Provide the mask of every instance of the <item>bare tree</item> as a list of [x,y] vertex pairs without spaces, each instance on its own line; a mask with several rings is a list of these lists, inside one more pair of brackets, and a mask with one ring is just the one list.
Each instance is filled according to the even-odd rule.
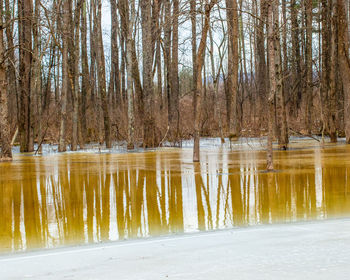
[[60,121],[59,144],[59,151],[62,152],[66,151],[66,132],[67,110],[67,97],[69,85],[68,62],[68,48],[69,32],[68,34],[69,28],[69,0],[62,0],[62,14],[63,18],[62,35],[62,79],[61,102],[61,117]]
[[144,132],[143,143],[144,147],[154,147],[159,143],[156,143],[156,128],[154,112],[154,100],[153,77],[152,73],[153,67],[154,47],[152,35],[152,5],[151,0],[145,0],[141,2],[142,28],[142,36],[143,70],[143,83],[144,113],[143,120]]
[[196,92],[195,104],[194,109],[195,107],[194,128],[194,139],[193,158],[193,162],[200,162],[200,131],[201,126],[200,124],[201,120],[201,116],[202,84],[202,80],[201,76],[204,59],[204,52],[206,47],[206,43],[209,27],[211,10],[217,2],[217,0],[211,0],[210,3],[206,3],[204,6],[205,11],[204,12],[205,19],[204,20],[204,25],[202,29],[201,39],[196,56],[196,72],[197,76],[196,81],[196,89],[195,94]]
[[32,0],[18,0],[18,7],[19,49],[19,71],[20,79],[19,83],[20,91],[19,129],[21,150],[23,152],[30,152],[34,151],[33,119],[32,106],[33,97],[31,90],[32,54],[32,29],[33,7]]
[[274,169],[273,160],[273,150],[274,128],[273,130],[274,124],[274,101],[276,93],[277,88],[276,73],[276,55],[275,51],[276,37],[276,33],[274,27],[274,5],[279,5],[279,1],[274,0],[268,3],[268,18],[267,16],[268,22],[268,45],[269,67],[269,73],[270,89],[268,99],[268,110],[269,114],[268,127],[268,136],[267,159],[267,170],[271,171]]
[[232,138],[239,136],[240,132],[237,109],[238,82],[239,55],[238,42],[239,33],[238,14],[237,0],[226,0],[227,26],[228,24],[228,59],[227,82],[227,102],[229,103],[227,106],[227,116],[229,132],[229,137]]
[[169,131],[171,140],[178,141],[179,135],[180,114],[179,107],[179,84],[178,69],[179,59],[178,55],[179,41],[179,36],[178,32],[179,28],[179,0],[173,0],[173,13],[172,17],[173,21],[172,26],[172,45],[171,78],[171,88],[170,97],[168,101],[168,113],[169,125],[170,129]]
[[110,119],[108,101],[107,97],[106,84],[106,79],[105,60],[102,29],[101,23],[102,17],[102,4],[101,0],[98,0],[97,5],[97,18],[94,19],[97,21],[97,32],[96,36],[97,48],[97,57],[98,77],[99,93],[101,97],[102,109],[104,129],[104,136],[107,149],[112,147],[111,136],[111,123]]
[[122,0],[119,2],[119,6],[121,17],[122,30],[126,43],[126,57],[127,79],[127,88],[128,110],[128,138],[127,136],[128,148],[130,149],[134,148],[135,144],[135,128],[134,105],[134,94],[133,85],[134,81],[133,64],[133,28],[135,20],[135,3],[133,0],[131,3],[131,7],[129,10],[128,1],[126,0]]
[[[0,26],[0,146],[1,150],[0,157],[0,161],[12,159],[12,155],[10,133],[10,126],[8,118],[8,110],[7,89],[6,68],[5,60],[4,37],[4,30],[3,15],[1,11]],[[1,8],[3,4],[3,1],[0,1]]]
[[345,98],[345,111],[344,115],[345,119],[345,124],[346,142],[350,145],[350,69],[349,46],[349,34],[347,18],[345,13],[346,9],[345,5],[344,0],[337,0],[338,16],[338,46],[339,60],[340,70]]

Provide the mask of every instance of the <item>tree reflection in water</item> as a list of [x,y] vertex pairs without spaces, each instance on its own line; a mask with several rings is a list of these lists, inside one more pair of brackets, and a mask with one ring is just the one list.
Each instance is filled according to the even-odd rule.
[[264,173],[264,154],[260,152],[234,152],[226,151],[214,152],[203,152],[202,163],[191,164],[190,154],[183,150],[176,150],[118,155],[71,154],[43,157],[19,157],[12,163],[4,163],[1,167],[5,172],[0,175],[0,243],[2,252],[7,252],[38,248],[50,248],[58,246],[172,234],[252,225],[301,221],[346,216],[350,214],[350,163],[341,160],[349,151],[341,146],[323,150],[315,149],[276,153],[277,173]]

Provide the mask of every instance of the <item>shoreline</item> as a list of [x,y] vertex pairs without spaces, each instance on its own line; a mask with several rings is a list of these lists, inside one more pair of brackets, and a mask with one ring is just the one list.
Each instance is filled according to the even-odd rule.
[[264,230],[271,227],[298,226],[318,224],[330,222],[350,222],[350,217],[331,217],[333,218],[316,219],[304,221],[280,222],[276,222],[269,224],[256,224],[226,228],[222,228],[202,231],[198,230],[192,232],[174,233],[166,234],[166,235],[142,237],[119,240],[113,240],[90,243],[86,243],[67,245],[49,248],[39,248],[15,252],[0,253],[0,263],[7,259],[27,257],[30,255],[37,255],[38,257],[42,255],[54,255],[60,251],[72,252],[77,251],[89,251],[112,247],[134,246],[143,243],[153,243],[164,242],[175,239],[181,240],[182,239],[189,239],[207,235],[214,235],[227,232],[241,232],[255,230]]
[[[20,279],[24,278],[41,279],[60,279],[64,278],[75,279],[111,279],[118,276],[124,279],[233,279],[268,279],[296,279],[295,275],[303,275],[308,279],[327,279],[327,275],[333,275],[339,279],[345,279],[350,270],[350,266],[344,266],[340,269],[338,264],[350,261],[350,218],[341,218],[328,220],[267,225],[229,229],[206,232],[184,234],[134,240],[121,241],[36,251],[0,256],[0,269],[3,279]],[[318,271],[323,259],[327,273],[320,275]],[[210,270],[210,264],[215,265],[215,269]],[[195,260],[191,267],[189,260]],[[20,263],[21,269],[17,269]]]

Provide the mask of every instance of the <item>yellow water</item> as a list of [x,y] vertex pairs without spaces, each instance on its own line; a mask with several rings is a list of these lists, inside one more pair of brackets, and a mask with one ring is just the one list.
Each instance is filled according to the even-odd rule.
[[107,241],[228,228],[239,226],[290,222],[343,217],[350,217],[350,147],[343,145],[328,146],[323,149],[313,142],[293,143],[293,150],[287,151],[275,152],[275,166],[278,171],[273,173],[265,173],[265,152],[246,149],[240,152],[217,148],[203,151],[201,164],[192,164],[192,149],[171,149],[152,152],[129,154],[67,154],[38,157],[26,156],[16,156],[14,163],[0,163],[0,252],[10,252]]

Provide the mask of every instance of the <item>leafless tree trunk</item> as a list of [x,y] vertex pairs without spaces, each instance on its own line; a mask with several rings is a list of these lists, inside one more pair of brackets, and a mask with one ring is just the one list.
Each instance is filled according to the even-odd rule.
[[339,62],[340,70],[345,98],[345,106],[344,110],[345,110],[344,116],[345,120],[345,124],[346,142],[350,145],[350,69],[349,46],[349,37],[347,19],[345,11],[346,11],[344,0],[337,0],[338,16],[338,44]]
[[173,119],[172,114],[171,116],[172,112],[173,105],[170,100],[171,100],[171,66],[171,4],[170,0],[165,0],[164,3],[164,63],[165,69],[164,73],[165,77],[165,89],[167,101],[168,115],[168,126],[170,126],[171,119]]
[[154,52],[152,36],[152,24],[151,11],[152,9],[151,0],[145,0],[141,2],[142,28],[142,41],[143,63],[143,77],[144,111],[143,121],[144,127],[144,147],[154,147],[159,143],[156,143],[156,129],[154,113],[154,101],[153,80],[152,69]]
[[40,142],[42,138],[42,102],[41,98],[42,96],[41,87],[42,89],[41,82],[41,62],[40,37],[41,37],[39,24],[40,18],[40,5],[39,0],[35,0],[35,6],[32,30],[33,36],[33,54],[31,84],[31,117],[31,130],[34,134],[34,124],[37,123],[37,135]]
[[5,0],[5,14],[4,18],[7,23],[5,30],[7,46],[7,58],[8,64],[7,62],[8,89],[8,93],[10,98],[9,102],[13,104],[12,107],[15,111],[9,117],[9,122],[13,122],[15,119],[18,124],[19,122],[19,98],[18,81],[16,73],[16,65],[15,50],[13,30],[14,30],[14,25],[12,20],[11,9],[9,0]]
[[305,55],[306,63],[305,68],[306,66],[306,88],[305,95],[306,93],[305,112],[305,126],[308,134],[311,134],[312,128],[311,118],[311,114],[313,90],[313,75],[312,44],[313,40],[312,39],[312,10],[313,0],[305,0],[306,18],[306,47],[305,45],[306,50]]
[[259,115],[261,118],[260,123],[260,127],[264,122],[265,118],[264,109],[266,104],[267,80],[268,76],[267,75],[267,71],[265,55],[265,39],[264,32],[266,23],[267,13],[267,2],[269,2],[265,0],[260,0],[260,16],[258,20],[258,25],[255,27],[257,28],[256,35],[256,51],[257,63],[256,68],[258,95],[259,110]]
[[274,169],[273,160],[273,154],[274,124],[274,101],[276,93],[277,87],[275,68],[276,58],[275,60],[276,55],[275,51],[276,35],[274,28],[274,22],[273,18],[274,18],[273,10],[274,10],[273,6],[278,5],[276,0],[273,0],[272,3],[268,3],[268,44],[269,66],[269,72],[270,90],[268,98],[268,111],[269,115],[268,128],[268,134],[267,157],[267,170],[270,171]]
[[210,18],[210,14],[213,7],[217,2],[217,0],[211,0],[209,4],[205,4],[205,14],[204,24],[203,28],[200,42],[196,56],[196,71],[197,75],[196,82],[196,96],[195,103],[194,132],[194,138],[193,161],[196,162],[200,162],[200,139],[201,117],[201,111],[202,87],[202,83],[201,74],[204,61],[204,52],[205,52],[207,36],[209,28]]
[[[5,61],[4,36],[3,15],[1,11],[0,26],[0,146],[1,150],[0,157],[0,161],[7,160],[11,160],[12,158],[10,127],[8,116],[8,111],[7,88],[6,72]],[[1,0],[0,4],[2,8],[3,1]]]
[[20,47],[19,56],[20,61],[19,65],[20,85],[20,99],[19,128],[21,151],[24,152],[32,152],[34,149],[34,142],[32,128],[32,102],[31,83],[32,61],[32,28],[33,6],[32,0],[18,0],[18,15],[19,19],[18,23],[19,31],[19,43]]
[[297,116],[301,98],[302,92],[301,69],[301,65],[300,42],[300,37],[299,35],[300,29],[298,21],[299,6],[295,0],[291,0],[290,4],[291,12],[291,19],[292,53],[292,87],[290,93],[290,97],[292,101],[292,113]]
[[79,102],[80,106],[80,124],[82,136],[83,141],[86,141],[87,133],[87,125],[86,118],[87,104],[88,98],[91,94],[91,87],[89,79],[90,76],[88,59],[87,44],[87,1],[83,0],[81,8],[82,9],[81,14],[81,24],[80,28],[81,32],[81,58],[82,80],[81,101]]
[[134,105],[133,82],[134,84],[133,65],[133,55],[132,57],[133,49],[133,28],[135,19],[134,12],[134,1],[132,1],[131,9],[131,13],[129,13],[128,0],[122,0],[119,2],[120,6],[119,8],[121,16],[122,30],[124,37],[126,41],[126,57],[127,79],[127,89],[128,111],[128,148],[130,149],[134,148],[135,144],[135,132]]
[[73,43],[74,48],[72,52],[74,56],[73,61],[73,67],[74,67],[73,71],[74,77],[71,78],[72,98],[73,103],[72,126],[72,140],[71,147],[72,151],[76,151],[78,144],[78,140],[79,114],[79,71],[80,49],[79,45],[80,41],[80,16],[81,10],[82,0],[77,0],[74,15],[74,31],[73,29],[74,37],[74,45]]
[[114,108],[117,102],[121,103],[122,99],[121,92],[121,86],[119,66],[119,55],[118,40],[119,22],[117,14],[117,4],[116,0],[110,0],[111,8],[112,29],[111,32],[111,63],[112,63],[111,67],[110,86],[112,97]]
[[69,0],[63,0],[62,7],[63,20],[62,33],[62,79],[61,102],[61,118],[60,122],[59,143],[59,152],[66,152],[66,132],[67,110],[67,94],[69,85],[68,62],[68,44],[69,36],[68,32],[69,24]]
[[179,135],[179,123],[180,119],[179,104],[179,89],[178,56],[179,40],[178,36],[179,21],[178,23],[179,13],[179,0],[173,0],[173,13],[172,17],[173,21],[172,27],[172,55],[171,78],[171,92],[169,101],[169,110],[168,114],[169,122],[169,127],[170,139],[174,141],[178,141]]
[[238,40],[239,30],[238,20],[237,0],[226,0],[227,26],[228,24],[228,59],[227,82],[227,101],[229,104],[227,107],[229,110],[227,117],[229,133],[229,138],[234,138],[239,136],[240,132],[237,109],[238,81],[239,54]]
[[[289,140],[288,133],[288,128],[286,112],[285,99],[285,90],[283,73],[282,68],[282,58],[280,38],[279,10],[279,5],[274,5],[273,9],[274,17],[274,24],[275,42],[274,47],[275,45],[275,64],[276,82],[277,80],[276,89],[276,104],[277,116],[276,121],[278,128],[278,140],[280,149],[286,150],[288,145]],[[279,0],[275,1],[279,3]]]
[[192,73],[193,79],[193,105],[194,107],[193,110],[195,116],[196,109],[195,107],[197,103],[196,97],[197,73],[196,65],[197,47],[197,34],[196,19],[197,15],[196,8],[196,1],[194,0],[190,0],[190,8],[191,26],[191,30],[192,34],[191,35],[192,55],[192,61],[193,75]]
[[329,19],[329,24],[331,29],[331,33],[329,35],[329,59],[330,57],[329,63],[330,69],[324,69],[324,71],[329,71],[329,81],[327,81],[329,85],[329,90],[327,104],[328,123],[329,133],[330,139],[332,143],[337,143],[337,130],[336,126],[337,116],[337,102],[336,98],[337,92],[337,87],[336,83],[337,77],[336,77],[338,65],[337,44],[338,39],[336,35],[337,34],[338,24],[337,8],[336,4],[333,0],[329,0],[328,3],[331,15]]
[[97,47],[98,45],[97,52],[97,57],[98,75],[99,93],[101,97],[103,115],[104,133],[105,141],[107,149],[112,147],[111,134],[111,126],[110,121],[108,101],[106,87],[106,81],[105,60],[102,30],[101,22],[102,18],[102,4],[101,0],[98,0],[97,13],[97,28]]

